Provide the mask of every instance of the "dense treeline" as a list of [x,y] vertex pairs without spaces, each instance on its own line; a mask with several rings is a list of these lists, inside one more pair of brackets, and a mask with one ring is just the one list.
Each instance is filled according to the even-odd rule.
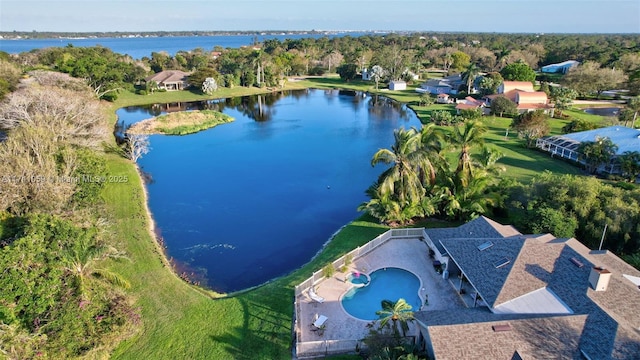
[[589,63],[598,68],[619,70],[616,85],[628,80],[627,87],[636,92],[640,89],[640,37],[636,35],[584,35],[562,34],[541,35],[529,34],[414,33],[410,34],[396,34],[311,38],[279,40],[273,39],[238,49],[196,49],[180,51],[174,55],[163,52],[155,52],[138,61],[124,55],[116,54],[103,47],[77,48],[72,46],[36,50],[18,55],[14,62],[25,67],[44,66],[85,79],[99,96],[106,99],[115,99],[119,90],[132,90],[134,85],[149,74],[170,69],[192,72],[191,82],[197,92],[206,78],[214,78],[218,86],[230,87],[237,86],[280,87],[288,76],[303,75],[321,75],[326,72],[339,72],[347,79],[355,77],[354,71],[379,66],[384,70],[383,78],[388,80],[409,79],[435,69],[451,73],[469,72],[472,65],[474,72],[498,72],[510,64],[523,63],[536,70],[543,65],[571,59]]
[[509,196],[505,204],[510,220],[522,231],[533,233],[552,233],[559,237],[575,237],[592,249],[597,249],[604,233],[603,249],[608,249],[620,255],[624,255],[635,267],[640,267],[640,188],[636,187],[624,188],[605,183],[595,178],[543,173],[529,184],[516,184],[509,189]]
[[127,281],[107,268],[105,261],[127,261],[124,255],[116,249],[108,224],[108,216],[102,208],[101,192],[109,178],[102,149],[110,133],[104,112],[93,91],[82,81],[63,74],[40,71],[30,72],[30,81],[22,84],[19,89],[9,94],[0,106],[0,129],[8,134],[0,144],[0,279],[0,353],[11,359],[52,358],[71,358],[91,354],[97,358],[102,351],[107,353],[120,339],[129,335],[136,329],[139,316],[130,299],[121,289],[129,286]]

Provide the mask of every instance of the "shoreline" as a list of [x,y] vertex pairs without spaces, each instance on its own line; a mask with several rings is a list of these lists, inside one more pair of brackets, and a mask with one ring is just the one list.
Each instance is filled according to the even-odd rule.
[[228,295],[224,293],[219,293],[209,289],[196,285],[192,284],[181,277],[176,271],[175,267],[173,266],[168,258],[165,248],[159,241],[156,231],[157,227],[151,211],[149,207],[149,196],[146,184],[144,182],[141,170],[138,164],[134,162],[133,164],[135,168],[141,185],[143,205],[144,211],[146,215],[147,231],[161,259],[163,266],[168,269],[170,273],[182,282],[186,284],[195,291],[212,299],[218,299],[228,297]]

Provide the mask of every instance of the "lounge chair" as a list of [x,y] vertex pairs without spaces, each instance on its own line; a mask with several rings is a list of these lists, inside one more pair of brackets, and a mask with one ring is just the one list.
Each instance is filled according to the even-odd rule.
[[315,293],[314,289],[312,288],[310,288],[308,292],[310,298],[314,301],[318,303],[322,303],[326,300],[324,298]]

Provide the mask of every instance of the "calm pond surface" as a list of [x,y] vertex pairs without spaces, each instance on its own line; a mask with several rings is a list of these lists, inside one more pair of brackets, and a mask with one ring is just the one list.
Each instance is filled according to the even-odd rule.
[[368,199],[364,192],[384,170],[383,166],[372,167],[369,162],[376,150],[392,146],[394,128],[420,126],[419,120],[411,110],[386,98],[374,98],[364,94],[347,91],[302,90],[290,92],[194,103],[170,104],[123,108],[117,112],[120,120],[128,124],[165,112],[183,109],[216,109],[234,117],[236,121],[195,134],[184,136],[151,135],[151,151],[138,162],[153,180],[148,186],[150,208],[167,247],[168,256],[177,261],[179,270],[191,273],[203,284],[215,290],[227,292],[251,287],[292,271],[307,262],[338,229],[358,216],[357,206]]
[[595,115],[606,116],[618,116],[619,112],[621,108],[617,107],[605,107],[599,108],[596,107],[592,108],[588,108],[584,109],[584,112]]

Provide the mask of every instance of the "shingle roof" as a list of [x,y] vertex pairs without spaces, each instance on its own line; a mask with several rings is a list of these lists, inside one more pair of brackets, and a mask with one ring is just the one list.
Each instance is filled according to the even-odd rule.
[[463,238],[467,238],[471,236],[476,236],[484,238],[502,238],[508,236],[521,234],[516,229],[509,225],[503,225],[483,216],[481,216],[473,220],[455,228],[441,228],[425,229],[425,233],[429,236],[440,252],[443,253],[444,249],[438,240],[444,239]]
[[[525,238],[520,235],[506,238],[494,238],[490,241],[495,245],[488,249],[481,252],[477,247],[490,239],[484,238],[450,239],[441,239],[440,241],[446,251],[464,274],[483,299],[491,308],[499,304],[498,299],[501,293],[513,266],[525,242]],[[510,261],[505,265],[499,268],[495,265],[503,259]]]
[[[436,359],[503,359],[508,360],[513,359],[515,354],[524,359],[582,359],[578,347],[587,315],[551,316],[538,315],[522,316],[493,314],[487,311],[470,309],[454,313],[450,311],[424,312],[419,312],[414,315],[418,321],[427,326],[429,339]],[[494,331],[492,326],[507,325],[511,328],[507,331]]]
[[154,81],[159,84],[164,83],[172,83],[185,81],[189,73],[184,72],[179,70],[165,70],[152,75],[144,79],[148,82],[150,81]]
[[[492,307],[544,287],[550,290],[576,314],[587,315],[580,341],[580,349],[594,359],[637,359],[640,352],[640,289],[622,275],[640,277],[640,272],[613,254],[607,251],[592,251],[574,239],[557,239],[550,235],[534,236],[516,236],[492,239],[493,246],[484,251],[478,251],[477,246],[487,238],[473,238],[470,233],[466,238],[440,240],[450,255],[488,305]],[[594,291],[589,284],[589,275],[593,266],[605,266],[612,274],[607,291]],[[503,256],[510,257],[511,263],[499,269],[493,267],[492,260]],[[547,334],[555,336],[555,330],[549,329]],[[573,260],[584,266],[578,266]],[[529,316],[521,314],[516,316]]]

